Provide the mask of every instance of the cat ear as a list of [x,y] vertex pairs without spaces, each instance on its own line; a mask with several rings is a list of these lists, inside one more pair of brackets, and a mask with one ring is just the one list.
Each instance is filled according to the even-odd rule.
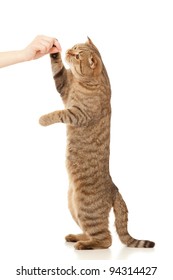
[[86,41],[87,44],[94,45],[91,39],[87,36],[87,43]]
[[89,64],[91,69],[93,69],[95,74],[97,75],[98,73],[99,75],[102,70],[102,63],[100,59],[97,55],[93,54],[89,57],[88,61],[89,59]]
[[87,39],[86,44],[87,44],[95,48],[96,49],[97,49],[93,42],[92,41],[88,36]]
[[95,69],[97,65],[97,60],[93,55],[89,57],[89,61],[90,67],[91,69]]
[[89,37],[87,37],[88,41],[87,39],[86,44],[90,46],[95,49],[95,50],[99,52],[97,48]]

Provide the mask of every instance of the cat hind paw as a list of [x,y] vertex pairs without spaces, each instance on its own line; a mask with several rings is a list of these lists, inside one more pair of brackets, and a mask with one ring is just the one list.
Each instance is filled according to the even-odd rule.
[[67,242],[76,242],[79,240],[77,240],[75,235],[71,234],[70,234],[66,236],[65,239]]

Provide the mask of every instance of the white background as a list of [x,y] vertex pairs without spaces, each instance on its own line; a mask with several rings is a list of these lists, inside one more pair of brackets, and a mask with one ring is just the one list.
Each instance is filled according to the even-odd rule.
[[22,265],[29,268],[36,266],[52,267],[80,260],[95,260],[103,265],[108,260],[116,265],[120,259],[123,266],[133,261],[136,265],[159,266],[160,271],[165,266],[165,271],[170,277],[169,262],[170,258],[168,253],[172,253],[172,221],[173,151],[173,109],[173,79],[173,10],[172,1],[137,0],[127,1],[101,1],[54,0],[44,1],[0,0],[0,51],[23,49],[36,35],[41,34],[57,37],[62,45],[63,57],[65,50],[77,43],[82,42],[89,36],[100,50],[110,78],[112,90],[111,154],[110,163],[111,174],[114,181],[118,186],[128,206],[129,212],[129,231],[134,237],[156,241],[155,249],[132,249],[124,247],[118,239],[113,224],[115,219],[111,213],[110,223],[113,239],[113,246],[107,250],[85,251],[75,251],[73,245],[65,244],[64,235],[81,232],[73,221],[67,207],[67,199],[68,181],[65,166],[66,129],[62,123],[45,128],[38,125],[38,120],[41,115],[58,109],[63,109],[63,105],[54,85],[48,56],[38,60],[0,69],[0,231],[1,279],[18,279],[14,271]]

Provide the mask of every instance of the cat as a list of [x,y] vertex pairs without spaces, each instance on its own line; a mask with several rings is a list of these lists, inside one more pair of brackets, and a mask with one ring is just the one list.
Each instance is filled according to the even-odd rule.
[[110,103],[111,93],[111,88],[109,78],[100,54],[93,42],[88,38],[87,42],[82,44],[77,44],[66,52],[66,61],[69,65],[70,69],[66,69],[62,62],[61,53],[51,54],[51,62],[54,79],[57,91],[59,92],[66,109],[53,112],[42,116],[39,121],[41,125],[46,126],[59,122],[67,124],[67,153],[66,157],[69,180],[68,205],[70,211],[73,218],[82,230],[82,234],[70,234],[65,237],[66,241],[71,242],[75,242],[75,248],[79,250],[102,248],[107,248],[112,245],[112,240],[110,232],[108,228],[109,222],[109,213],[112,207],[116,216],[115,224],[117,232],[121,241],[129,247],[146,248],[154,247],[155,243],[151,241],[134,239],[128,232],[127,226],[128,218],[128,211],[125,203],[118,189],[112,181],[109,171],[110,139],[110,129],[111,107]]

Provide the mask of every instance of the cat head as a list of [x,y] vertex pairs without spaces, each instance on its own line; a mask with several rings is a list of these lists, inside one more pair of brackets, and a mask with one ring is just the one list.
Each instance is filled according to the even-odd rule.
[[92,42],[91,39],[88,38],[87,42],[83,44],[77,44],[70,49],[66,51],[66,61],[69,65],[72,72],[74,76],[80,79],[81,78],[87,78],[92,79],[90,78],[99,76],[102,71],[103,66],[102,62],[101,57],[98,50]]

